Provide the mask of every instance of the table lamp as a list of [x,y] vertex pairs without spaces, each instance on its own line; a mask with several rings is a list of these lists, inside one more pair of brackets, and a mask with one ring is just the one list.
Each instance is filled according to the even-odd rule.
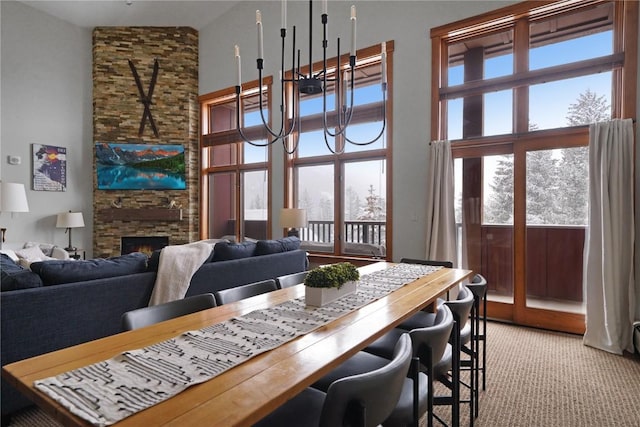
[[66,228],[69,234],[69,238],[68,247],[64,249],[68,252],[74,252],[78,249],[72,246],[71,229],[76,228],[84,227],[85,226],[83,218],[83,214],[80,212],[72,212],[70,211],[57,214],[56,228]]
[[[16,183],[2,182],[0,185],[0,212],[11,212],[13,217],[13,212],[29,212],[29,209],[24,184]],[[0,248],[5,240],[6,228],[2,228],[1,233]]]
[[299,238],[300,236],[298,228],[307,226],[306,209],[284,208],[281,211],[280,219],[280,223],[283,228],[289,228],[287,236],[295,236]]

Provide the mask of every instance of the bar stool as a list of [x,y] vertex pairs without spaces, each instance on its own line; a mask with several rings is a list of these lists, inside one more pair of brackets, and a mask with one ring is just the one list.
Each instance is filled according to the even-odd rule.
[[[474,295],[474,305],[472,313],[472,319],[475,325],[475,347],[477,352],[476,365],[475,369],[476,373],[476,384],[479,384],[479,372],[482,371],[482,391],[486,390],[486,381],[485,377],[486,367],[486,345],[487,305],[487,280],[480,274],[476,274],[470,283],[466,285]],[[480,342],[482,342],[482,353],[480,353]],[[480,313],[480,303],[482,303],[482,313]],[[477,415],[477,405],[476,407],[476,417]],[[482,328],[479,327],[482,322]],[[480,366],[480,357],[482,361]]]
[[[469,403],[469,425],[473,427],[476,413],[475,408],[477,401],[477,385],[475,381],[475,373],[474,369],[476,357],[475,356],[476,352],[475,345],[473,338],[475,329],[470,317],[474,302],[474,297],[472,293],[466,286],[462,286],[458,295],[457,299],[443,302],[451,311],[455,321],[450,341],[452,346],[453,358],[453,363],[451,385],[446,385],[452,390],[454,401],[451,403],[449,398],[438,398],[434,399],[434,405],[447,405],[451,404],[458,405],[461,403]],[[462,366],[470,368],[470,379],[469,384],[463,382],[459,375],[460,370]],[[460,384],[470,389],[469,400],[462,400],[460,397]],[[469,356],[469,359],[461,359],[463,353]],[[470,348],[466,346],[469,344]]]

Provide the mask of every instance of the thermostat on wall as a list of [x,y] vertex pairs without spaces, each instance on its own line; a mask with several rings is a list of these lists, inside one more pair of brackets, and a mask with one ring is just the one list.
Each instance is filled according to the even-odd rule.
[[15,156],[9,155],[8,158],[8,163],[12,165],[17,165],[21,164],[21,157],[19,156]]

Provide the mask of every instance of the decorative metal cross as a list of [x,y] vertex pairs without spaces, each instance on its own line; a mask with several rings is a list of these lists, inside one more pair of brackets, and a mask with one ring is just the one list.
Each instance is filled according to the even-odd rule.
[[159,136],[158,131],[150,110],[151,101],[158,73],[159,67],[158,60],[155,58],[152,77],[147,95],[146,95],[134,64],[130,59],[128,62],[135,80],[140,96],[140,101],[144,106],[144,111],[142,116],[138,135],[142,136],[145,126],[147,117],[156,138]]

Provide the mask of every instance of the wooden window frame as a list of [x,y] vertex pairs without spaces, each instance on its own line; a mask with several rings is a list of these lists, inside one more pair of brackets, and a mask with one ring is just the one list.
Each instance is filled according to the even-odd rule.
[[[431,124],[431,136],[433,140],[447,138],[447,99],[480,94],[499,89],[514,88],[513,132],[505,135],[494,135],[452,140],[453,158],[479,158],[483,156],[512,153],[514,157],[514,229],[513,242],[514,260],[513,295],[517,305],[515,310],[506,304],[489,303],[489,311],[492,316],[518,323],[576,333],[584,333],[584,314],[563,313],[561,319],[556,311],[526,308],[526,263],[524,255],[526,251],[526,152],[544,149],[578,147],[588,145],[588,125],[532,131],[528,130],[528,86],[544,81],[553,81],[605,71],[612,71],[612,87],[611,108],[612,118],[636,118],[638,64],[638,1],[582,0],[564,0],[560,1],[524,2],[432,29]],[[613,53],[607,56],[533,71],[528,71],[528,55],[517,55],[517,51],[529,50],[529,24],[534,21],[584,8],[593,7],[609,2],[614,6],[613,37]],[[510,28],[514,30],[514,71],[513,75],[447,87],[448,44]]]
[[[293,207],[295,203],[295,167],[328,164],[333,165],[334,175],[334,195],[336,195],[334,206],[335,230],[342,230],[343,221],[342,212],[344,195],[341,189],[342,178],[344,174],[344,165],[349,162],[385,159],[385,165],[387,178],[386,183],[386,259],[392,259],[393,249],[393,229],[392,166],[393,104],[393,62],[394,40],[386,41],[387,63],[387,85],[386,108],[387,121],[385,133],[386,143],[386,148],[356,152],[349,152],[301,158],[295,153],[291,155],[285,153],[284,176],[284,199],[285,207]],[[317,252],[310,255],[311,263],[335,262],[343,260],[348,260],[357,264],[372,258],[357,255],[343,254],[343,237],[341,232],[334,241],[334,249],[332,253]],[[364,123],[381,119],[379,111],[381,103],[374,103],[369,105],[355,107],[352,123]],[[381,43],[357,51],[358,64],[380,63],[380,59],[372,60],[372,58],[380,57]],[[316,114],[301,118],[301,126],[305,131],[322,128],[322,114]],[[327,60],[327,68],[332,69],[337,66],[337,56]],[[349,57],[346,53],[340,57],[341,68],[349,64]],[[323,64],[317,61],[314,65],[314,70],[320,69]],[[328,121],[335,120],[334,114],[328,115]],[[301,69],[301,73],[308,72],[308,66]],[[288,140],[289,148],[295,135]]]
[[[236,144],[236,158],[241,160],[244,142],[236,129],[232,129],[216,132],[209,132],[210,124],[209,108],[213,105],[228,103],[234,100],[236,95],[235,87],[231,87],[199,96],[201,118],[200,123],[200,151],[201,155],[200,168],[200,239],[208,239],[210,230],[208,220],[210,215],[209,208],[209,175],[219,173],[235,173],[236,179],[236,188],[241,189],[243,185],[241,179],[243,172],[258,171],[266,171],[268,178],[267,213],[267,237],[271,237],[271,200],[272,164],[271,159],[272,153],[271,146],[267,147],[268,157],[267,161],[247,164],[239,161],[232,165],[212,166],[209,161],[208,149],[211,147],[230,144]],[[242,193],[238,192],[235,202],[236,222],[235,229],[236,239],[242,239]],[[268,76],[263,79],[263,91],[266,95],[269,121],[271,127],[272,114],[271,107],[273,77]],[[260,125],[242,129],[249,140],[264,138],[265,133]],[[242,97],[254,96],[259,89],[259,82],[257,80],[243,84]]]

